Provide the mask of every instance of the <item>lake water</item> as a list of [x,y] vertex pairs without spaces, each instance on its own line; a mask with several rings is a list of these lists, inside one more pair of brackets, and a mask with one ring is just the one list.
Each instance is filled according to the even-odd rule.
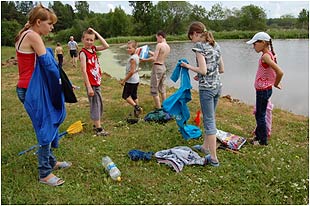
[[[302,39],[300,40],[274,40],[273,44],[278,63],[284,72],[282,83],[282,91],[273,87],[273,93],[271,99],[276,108],[280,108],[301,115],[309,116],[309,39]],[[254,81],[259,59],[261,55],[255,52],[252,45],[247,45],[244,40],[219,40],[218,42],[221,47],[225,68],[225,72],[221,75],[221,79],[223,86],[222,96],[229,95],[233,98],[238,99],[243,102],[251,105],[255,105],[255,96]],[[193,43],[168,43],[171,47],[171,53],[167,61],[167,85],[178,88],[179,82],[175,83],[169,79],[170,75],[179,59],[186,58],[191,64],[195,65],[195,55],[191,50]],[[123,48],[116,52],[119,54],[115,56],[121,64],[125,64],[128,56]],[[151,64],[140,63],[142,69],[141,73],[149,72],[151,68]],[[193,89],[198,90],[198,82],[191,78]],[[149,45],[153,52],[156,45]],[[196,76],[191,71],[190,76]]]

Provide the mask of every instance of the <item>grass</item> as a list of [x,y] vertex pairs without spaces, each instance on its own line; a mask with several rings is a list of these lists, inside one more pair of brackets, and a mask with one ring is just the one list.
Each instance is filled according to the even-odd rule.
[[[190,146],[201,143],[203,139],[185,141],[178,132],[175,120],[164,124],[146,123],[142,122],[132,125],[125,124],[124,117],[132,110],[121,98],[122,88],[116,80],[104,74],[102,85],[102,92],[105,108],[103,120],[104,128],[112,134],[107,137],[93,137],[92,126],[89,116],[89,106],[83,86],[81,74],[79,69],[71,68],[66,54],[64,69],[74,84],[81,86],[76,92],[79,102],[75,104],[67,104],[67,117],[59,130],[64,131],[69,125],[78,120],[88,123],[82,133],[63,137],[60,142],[60,148],[54,150],[56,157],[60,160],[72,161],[73,165],[70,169],[56,171],[55,174],[66,181],[62,187],[54,188],[38,183],[37,157],[31,152],[21,156],[16,155],[21,151],[35,144],[36,140],[30,119],[16,96],[15,87],[18,76],[17,66],[2,66],[1,71],[1,171],[1,203],[5,205],[12,204],[75,204],[126,204],[265,204],[269,205],[274,204],[309,204],[309,117],[295,115],[275,108],[273,114],[273,128],[270,144],[266,147],[257,147],[246,144],[241,149],[242,155],[233,154],[219,149],[218,154],[221,164],[220,168],[215,168],[208,166],[187,166],[178,174],[165,165],[158,164],[154,158],[150,162],[139,161],[135,162],[130,160],[127,154],[131,149],[154,152],[178,146]],[[225,98],[220,98],[217,113],[217,128],[246,137],[251,137],[251,132],[256,125],[252,113],[252,106],[237,102],[232,102]],[[101,163],[101,157],[108,154],[118,166],[122,173],[122,183],[116,183],[105,173]],[[149,94],[149,85],[139,85],[139,99],[145,111],[149,113],[153,108],[153,101]],[[193,124],[193,118],[199,107],[198,92],[192,91],[192,101],[188,103],[191,113],[189,123]],[[13,48],[2,48],[1,62],[15,55]],[[174,93],[175,89],[168,89],[168,96]]]

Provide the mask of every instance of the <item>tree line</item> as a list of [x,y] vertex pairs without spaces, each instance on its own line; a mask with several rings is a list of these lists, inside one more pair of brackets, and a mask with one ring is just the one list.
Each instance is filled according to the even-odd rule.
[[[229,9],[225,8],[219,3],[214,4],[208,12],[204,7],[185,1],[160,1],[156,4],[150,1],[129,1],[129,4],[132,8],[132,14],[126,14],[124,10],[119,6],[107,13],[95,13],[89,9],[89,5],[87,1],[75,1],[75,10],[68,4],[64,4],[60,1],[49,2],[48,8],[53,9],[58,18],[58,22],[54,25],[53,41],[67,42],[70,35],[73,35],[78,41],[81,37],[81,33],[90,26],[95,29],[106,38],[122,36],[146,36],[154,34],[159,30],[164,30],[167,34],[174,35],[180,35],[186,33],[188,24],[193,21],[202,21],[207,25],[208,29],[215,32],[240,30],[241,31],[254,31],[267,30],[268,28],[287,29],[309,29],[309,11],[303,8],[296,19],[293,15],[286,15],[273,19],[267,19],[267,16],[263,8],[252,4],[244,6],[240,9]],[[13,46],[15,36],[20,29],[24,26],[27,21],[27,13],[38,3],[31,1],[20,1],[16,2],[10,1],[1,1],[1,20],[2,28],[1,32],[2,40],[2,45],[9,46]]]

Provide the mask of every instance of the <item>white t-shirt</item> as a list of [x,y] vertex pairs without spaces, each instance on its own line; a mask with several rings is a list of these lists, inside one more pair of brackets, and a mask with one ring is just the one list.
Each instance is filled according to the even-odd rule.
[[130,61],[131,59],[135,60],[136,64],[135,72],[136,71],[131,77],[131,78],[126,81],[128,83],[133,83],[131,84],[139,83],[139,76],[138,72],[139,64],[139,56],[136,54],[135,54],[131,56],[130,57],[127,62],[126,67],[126,75],[130,72],[130,68],[131,66]]
[[77,42],[73,41],[69,41],[68,44],[69,49],[72,50],[77,50]]

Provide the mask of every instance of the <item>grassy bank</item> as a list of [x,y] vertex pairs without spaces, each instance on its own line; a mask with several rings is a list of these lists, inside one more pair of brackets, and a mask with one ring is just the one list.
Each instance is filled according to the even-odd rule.
[[[275,29],[267,31],[273,39],[295,39],[299,38],[300,39],[309,38],[309,31],[307,30],[299,30],[295,29],[285,30],[277,30]],[[250,39],[257,32],[253,31],[223,31],[219,32],[213,32],[214,38],[218,40],[219,39]],[[142,42],[156,42],[156,39],[154,35],[150,35],[152,36],[137,36],[121,37],[117,37],[109,38],[106,40],[110,43],[125,43],[130,39],[137,40],[135,41]],[[187,33],[182,35],[167,35],[167,41],[188,41]]]
[[[201,143],[203,139],[186,141],[180,136],[175,120],[163,125],[159,124],[142,122],[132,125],[125,124],[124,118],[132,109],[121,98],[122,88],[115,79],[105,75],[102,84],[102,91],[105,107],[103,122],[104,128],[112,134],[107,137],[93,137],[92,126],[89,116],[89,108],[82,82],[80,70],[71,67],[66,54],[64,69],[74,84],[81,86],[76,92],[79,102],[75,104],[67,104],[67,118],[59,130],[64,131],[70,124],[78,120],[82,120],[86,123],[84,131],[79,134],[65,136],[60,142],[60,148],[53,151],[59,160],[71,161],[73,165],[70,169],[57,171],[54,173],[66,181],[62,187],[54,188],[37,183],[37,157],[31,153],[19,157],[17,153],[37,143],[30,120],[15,93],[15,87],[17,80],[17,65],[2,65],[1,72],[1,168],[1,204],[131,204],[309,204],[309,123],[308,118],[277,109],[273,110],[273,128],[270,143],[267,147],[257,147],[247,144],[242,147],[239,156],[219,149],[218,154],[221,164],[220,168],[215,168],[208,166],[185,166],[181,173],[176,173],[165,165],[159,165],[154,158],[148,162],[141,161],[135,162],[128,158],[127,153],[132,149],[154,152],[178,146],[190,146]],[[221,97],[217,112],[217,128],[246,137],[250,137],[255,124],[251,106]],[[121,170],[123,179],[121,183],[114,182],[107,175],[100,164],[103,155],[109,155]],[[140,85],[139,90],[139,100],[146,113],[153,109],[153,101],[149,94],[149,85]],[[193,118],[199,107],[198,93],[193,90],[192,95],[193,100],[188,105],[191,112],[189,123],[193,124]],[[1,62],[14,55],[14,48],[2,48]],[[175,92],[175,89],[168,89],[168,96]]]

